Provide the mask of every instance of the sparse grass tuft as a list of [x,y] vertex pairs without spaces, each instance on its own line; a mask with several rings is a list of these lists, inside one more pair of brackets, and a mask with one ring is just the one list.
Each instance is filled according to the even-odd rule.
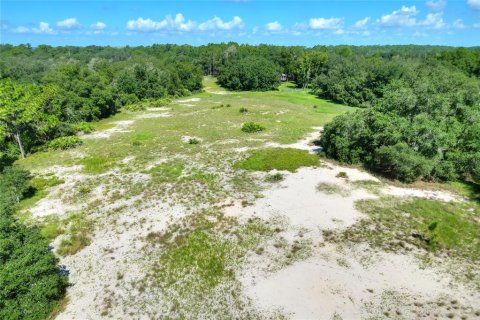
[[201,141],[196,138],[191,138],[188,140],[188,144],[192,145],[196,145],[200,143],[200,142]]
[[308,153],[308,151],[290,148],[270,148],[253,151],[247,159],[237,162],[234,166],[235,168],[239,168],[247,170],[268,171],[275,169],[280,170],[286,170],[292,172],[301,167],[306,166],[316,166],[319,162],[319,156]]
[[340,171],[336,176],[337,178],[341,178],[348,179],[348,174],[346,172],[342,171]]
[[280,173],[274,173],[276,174],[268,175],[265,179],[265,181],[268,182],[272,183],[279,182],[283,180],[284,180],[284,176]]
[[72,255],[78,252],[82,249],[90,244],[91,242],[90,234],[92,230],[93,225],[91,221],[86,219],[83,213],[73,214],[62,222],[66,225],[65,232],[66,234],[64,239],[60,243],[57,252],[60,256]]
[[350,195],[350,191],[347,189],[335,183],[322,182],[317,185],[316,189],[321,192],[329,195],[336,194],[343,196],[341,197],[346,197]]
[[149,170],[148,173],[152,174],[152,178],[159,182],[171,182],[176,180],[182,175],[184,168],[184,163],[167,162],[169,163],[163,163],[156,166]]

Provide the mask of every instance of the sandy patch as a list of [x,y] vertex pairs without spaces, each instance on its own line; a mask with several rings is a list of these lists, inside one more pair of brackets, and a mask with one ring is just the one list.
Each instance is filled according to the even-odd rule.
[[90,134],[84,135],[83,134],[82,138],[85,139],[109,138],[112,134],[120,132],[130,132],[130,130],[126,130],[127,127],[131,125],[134,121],[132,120],[125,120],[121,121],[117,121],[112,123],[116,125],[112,128],[111,128],[101,131],[94,132]]
[[149,107],[144,110],[151,111],[159,111],[157,112],[163,111],[167,111],[171,110],[171,108],[165,107]]
[[192,102],[197,102],[201,100],[200,98],[191,98],[187,99],[175,100],[172,102],[177,103],[183,104],[187,103]]
[[317,154],[321,151],[321,147],[313,145],[313,141],[319,139],[323,127],[311,127],[316,130],[308,134],[303,138],[297,142],[292,144],[281,144],[273,142],[269,142],[265,144],[265,147],[290,148],[294,148],[308,151],[311,153],[317,153]]
[[140,119],[157,118],[167,118],[173,116],[169,113],[143,113],[145,114],[141,114],[135,117],[136,119]]
[[426,190],[410,188],[401,188],[393,186],[389,186],[381,190],[386,194],[398,197],[411,197],[426,198],[430,199],[443,201],[447,202],[454,201],[459,201],[463,200],[459,196],[454,194],[447,191],[431,190]]
[[196,136],[182,136],[181,139],[182,142],[185,143],[189,143],[190,140],[198,140],[200,143],[202,140],[202,139]]
[[[406,303],[410,297],[418,298],[423,311],[427,310],[426,301],[437,301],[441,297],[455,297],[461,304],[474,306],[480,295],[464,289],[451,286],[452,279],[436,273],[434,269],[420,269],[417,263],[412,257],[400,254],[363,252],[361,246],[341,253],[336,250],[335,246],[327,245],[319,250],[317,255],[304,261],[300,261],[277,272],[266,276],[246,274],[243,279],[247,294],[261,308],[269,309],[273,307],[280,308],[291,315],[291,319],[334,319],[335,314],[344,319],[359,319],[379,313],[381,317],[386,317],[379,310],[382,306],[382,295],[393,291],[403,296],[398,300],[392,296],[387,298],[392,316],[398,311],[406,315],[406,319],[416,317],[412,312],[415,307]],[[361,257],[370,259],[369,263],[359,263]],[[437,311],[438,306],[435,304],[429,307],[431,312]]]

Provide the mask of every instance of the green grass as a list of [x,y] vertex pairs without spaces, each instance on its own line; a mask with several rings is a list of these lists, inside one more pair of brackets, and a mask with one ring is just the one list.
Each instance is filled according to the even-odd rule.
[[151,140],[155,136],[151,133],[145,132],[136,132],[138,133],[134,133],[131,137],[131,144],[135,146],[141,145],[145,143],[145,141]]
[[234,167],[247,170],[264,171],[269,171],[274,169],[279,170],[286,170],[292,172],[301,167],[308,166],[314,166],[319,164],[319,156],[308,153],[308,151],[290,148],[270,148],[253,151],[247,159],[237,162]]
[[91,243],[90,233],[93,231],[93,226],[92,222],[86,218],[84,212],[71,215],[60,223],[65,227],[57,226],[52,226],[43,231],[48,235],[55,231],[59,232],[63,230],[61,233],[65,234],[65,238],[62,239],[56,251],[60,256],[73,255]]
[[[404,201],[389,199],[379,200],[362,200],[357,203],[357,207],[363,212],[367,213],[371,219],[366,220],[361,224],[352,229],[352,235],[357,231],[361,237],[364,236],[376,244],[383,243],[388,246],[391,242],[391,237],[433,252],[446,252],[450,255],[460,257],[473,262],[480,261],[480,225],[477,220],[480,215],[480,207],[473,202],[460,203],[439,201],[424,199],[416,199]],[[366,228],[364,224],[374,224],[375,228]],[[414,238],[413,234],[422,235]]]
[[479,184],[472,182],[449,182],[449,185],[454,188],[455,192],[456,191],[462,195],[475,200],[480,201],[480,184]]
[[153,178],[157,181],[170,182],[175,181],[182,175],[184,168],[184,164],[176,162],[166,162],[168,163],[163,163],[156,166],[149,170],[148,173],[152,174]]
[[83,171],[86,173],[91,174],[98,174],[103,173],[107,171],[111,168],[112,168],[114,164],[112,161],[112,159],[106,156],[93,156],[82,159],[79,163],[84,165]]

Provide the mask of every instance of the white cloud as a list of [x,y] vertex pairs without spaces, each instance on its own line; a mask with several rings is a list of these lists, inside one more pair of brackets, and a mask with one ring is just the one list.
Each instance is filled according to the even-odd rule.
[[426,2],[426,5],[429,10],[435,11],[439,11],[444,9],[446,5],[446,1],[444,0],[440,0],[436,1],[434,0],[430,0]]
[[421,21],[419,25],[434,29],[440,29],[444,27],[445,26],[445,22],[444,22],[442,17],[442,13],[431,13],[426,16],[425,20]]
[[56,34],[56,33],[49,25],[49,23],[44,22],[40,22],[38,28],[32,28],[32,30],[34,33],[43,34]]
[[97,30],[101,30],[105,29],[107,25],[103,22],[100,21],[95,23],[90,26],[91,28]]
[[170,16],[166,16],[164,20],[159,21],[155,21],[149,18],[145,19],[141,17],[136,20],[129,20],[127,23],[127,29],[134,31],[156,31],[160,30],[177,31],[188,31],[192,30],[196,26],[194,22],[190,20],[186,21],[184,17],[181,13],[177,13],[174,19]]
[[266,29],[269,31],[278,31],[282,30],[282,26],[278,21],[274,21],[266,24]]
[[57,22],[57,27],[63,29],[73,29],[78,27],[79,25],[79,23],[77,19],[75,18],[67,18],[67,19],[60,21]]
[[464,23],[462,19],[458,19],[453,22],[453,27],[458,29],[462,29],[466,27],[465,26]]
[[202,31],[209,30],[213,30],[217,29],[224,30],[230,30],[236,28],[242,28],[244,25],[243,21],[240,17],[236,16],[230,21],[226,21],[224,22],[221,18],[217,17],[215,17],[212,19],[204,22],[199,25],[198,29]]
[[343,23],[343,19],[339,18],[328,18],[330,19],[324,18],[311,18],[309,21],[309,27],[312,29],[337,29],[342,27]]
[[394,11],[390,14],[384,15],[378,20],[379,24],[383,26],[392,27],[415,26],[416,22],[415,16],[418,12],[415,6],[408,7],[403,6],[398,10]]
[[354,25],[355,28],[362,28],[366,27],[366,26],[370,20],[370,17],[364,17],[366,18],[357,21]]
[[12,31],[16,33],[26,33],[30,32],[30,29],[26,27],[22,26],[18,26],[18,27],[13,29]]
[[467,4],[473,9],[476,10],[480,10],[480,0],[467,0]]
[[476,28],[480,28],[480,22],[478,23],[473,24],[473,27]]

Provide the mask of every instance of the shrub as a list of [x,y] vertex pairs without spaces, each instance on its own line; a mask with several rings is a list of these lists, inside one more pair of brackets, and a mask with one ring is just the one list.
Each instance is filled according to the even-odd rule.
[[72,125],[73,129],[77,132],[81,132],[86,134],[91,132],[94,131],[94,128],[92,124],[87,122],[80,122]]
[[239,112],[242,113],[247,113],[248,111],[248,109],[244,107],[243,107],[239,109]]
[[64,150],[76,147],[82,144],[84,142],[77,136],[66,136],[68,137],[63,137],[57,138],[53,140],[48,143],[48,148],[50,149],[57,150],[59,149]]
[[266,128],[258,124],[251,122],[250,122],[243,124],[243,125],[241,129],[243,132],[250,133],[260,132],[265,130]]
[[198,139],[194,138],[189,138],[188,143],[188,144],[193,145],[199,144],[200,142]]
[[16,203],[23,198],[29,188],[30,173],[18,167],[8,167],[0,177],[0,237],[1,241],[0,250],[0,319],[46,319],[60,299],[64,296],[68,281],[68,271],[58,266],[58,260],[48,248],[49,243],[40,233],[38,229],[25,226],[17,222],[13,215]]

